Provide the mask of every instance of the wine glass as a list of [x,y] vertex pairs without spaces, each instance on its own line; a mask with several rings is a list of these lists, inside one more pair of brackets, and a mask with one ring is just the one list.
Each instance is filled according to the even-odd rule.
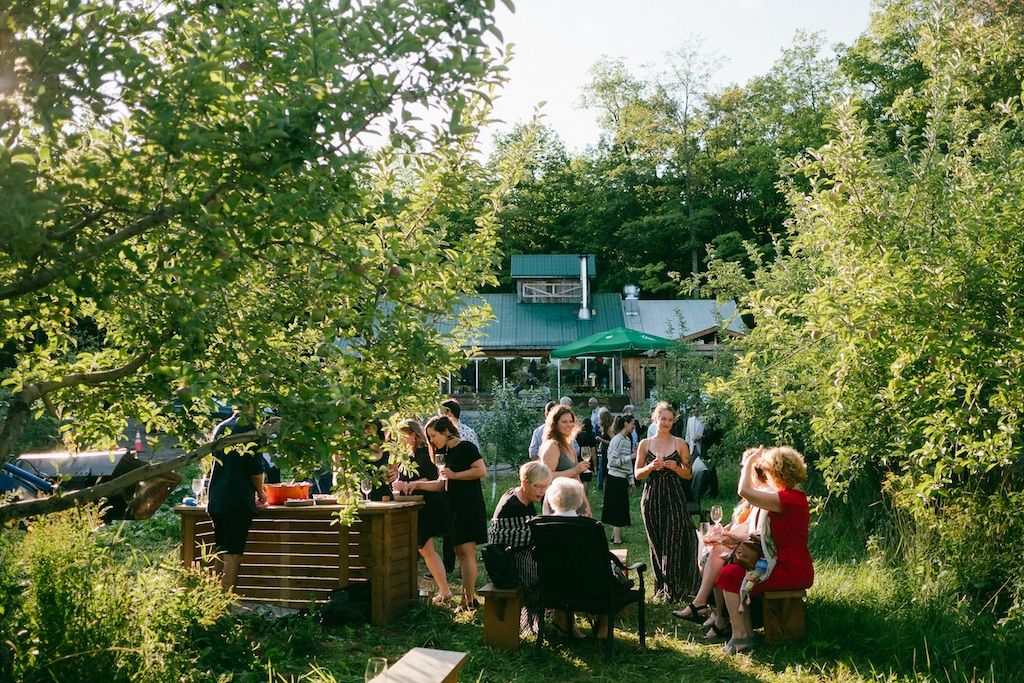
[[706,522],[700,522],[699,527],[699,533],[703,541],[707,545],[711,545],[714,543],[709,539],[711,527],[710,523]]
[[445,490],[447,490],[447,485],[446,476],[442,473],[446,465],[446,454],[442,452],[435,452],[435,463],[438,469],[438,476],[439,480],[443,481]]
[[581,457],[584,462],[590,462],[592,458],[592,447],[581,447]]
[[198,501],[200,499],[205,487],[204,486],[205,482],[203,478],[196,478],[191,481],[191,489],[195,497]]
[[373,488],[372,481],[368,478],[364,478],[360,480],[359,487],[365,498],[365,502],[369,503],[369,496]]
[[721,523],[723,516],[723,510],[721,506],[717,505],[711,507],[710,516],[712,520],[716,525]]
[[388,667],[387,659],[382,657],[372,657],[368,660],[365,672],[364,681],[367,683],[376,679],[385,675]]

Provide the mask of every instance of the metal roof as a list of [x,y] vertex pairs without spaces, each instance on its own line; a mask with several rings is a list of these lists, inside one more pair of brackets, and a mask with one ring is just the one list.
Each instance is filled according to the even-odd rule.
[[[544,255],[511,255],[511,278],[541,278],[545,277],[566,278],[578,278],[580,273],[580,254],[546,254]],[[594,278],[596,274],[596,267],[594,254],[587,255],[588,264],[587,269],[589,278]]]
[[568,303],[518,303],[516,294],[481,294],[473,303],[480,303],[481,299],[489,304],[496,319],[483,329],[475,343],[481,350],[492,352],[507,349],[535,349],[539,351],[548,351],[600,331],[624,325],[620,295],[613,293],[595,294],[591,307],[598,312],[589,320],[578,320],[579,305]]
[[731,301],[719,305],[713,300],[623,300],[623,307],[635,303],[639,315],[623,315],[626,327],[653,335],[675,339],[701,335],[717,328],[722,321],[731,319],[727,329],[732,332],[743,335],[748,332],[736,312],[735,302]]

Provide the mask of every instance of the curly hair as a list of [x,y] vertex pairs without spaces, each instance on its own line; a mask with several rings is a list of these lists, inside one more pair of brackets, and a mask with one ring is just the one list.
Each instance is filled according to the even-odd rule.
[[[561,405],[550,412],[547,416],[543,435],[545,440],[553,440],[560,444],[563,449],[569,449],[572,441],[579,432],[580,428],[579,420],[575,420],[575,415],[570,406],[565,405]],[[573,415],[576,425],[573,431],[567,438],[563,439],[558,429],[558,423],[561,417],[566,414]]]
[[797,487],[807,481],[807,469],[803,455],[790,446],[777,446],[764,452],[756,464],[760,469],[770,476],[779,484],[788,489]]

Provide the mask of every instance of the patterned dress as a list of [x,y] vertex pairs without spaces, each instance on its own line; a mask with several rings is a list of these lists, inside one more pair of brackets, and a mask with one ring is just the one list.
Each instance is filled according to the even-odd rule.
[[[641,500],[641,507],[650,549],[651,563],[655,581],[655,597],[670,602],[680,602],[687,596],[694,594],[698,589],[700,578],[697,562],[697,538],[695,528],[687,511],[687,491],[689,483],[670,470],[665,469],[658,471],[652,471],[646,479]],[[663,460],[680,462],[678,453],[673,452]],[[648,451],[648,458],[657,457],[653,451]]]

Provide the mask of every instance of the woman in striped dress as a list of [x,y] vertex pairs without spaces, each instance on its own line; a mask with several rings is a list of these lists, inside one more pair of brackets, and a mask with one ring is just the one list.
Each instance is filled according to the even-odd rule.
[[668,402],[660,402],[652,413],[652,420],[657,429],[655,436],[641,440],[638,449],[634,472],[636,480],[646,480],[641,500],[641,508],[649,543],[652,567],[655,580],[655,597],[670,602],[679,602],[696,591],[700,577],[697,564],[697,540],[695,528],[687,511],[687,492],[692,474],[689,459],[689,452],[685,440],[672,435],[671,430],[676,413]]

